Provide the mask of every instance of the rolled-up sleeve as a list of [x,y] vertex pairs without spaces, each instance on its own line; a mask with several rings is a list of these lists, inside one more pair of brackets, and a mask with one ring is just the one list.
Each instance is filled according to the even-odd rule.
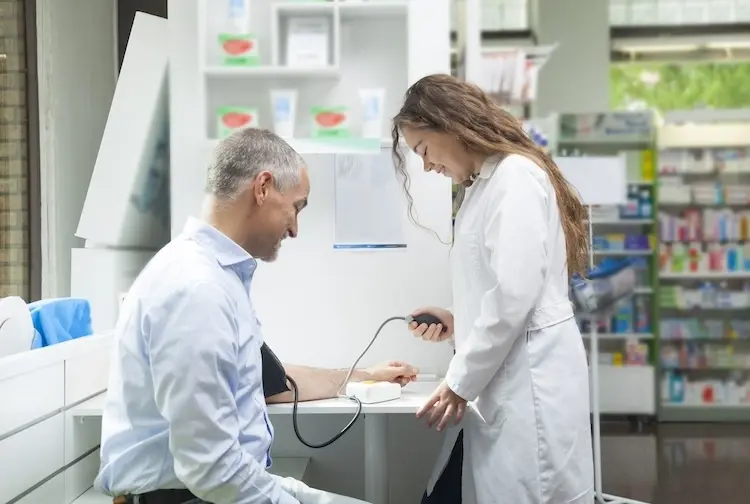
[[524,333],[541,291],[547,267],[547,253],[545,244],[547,239],[548,201],[545,190],[528,167],[521,161],[514,161],[502,165],[482,197],[491,198],[487,203],[488,212],[484,220],[483,237],[490,254],[490,266],[494,276],[493,286],[482,295],[479,314],[466,340],[457,349],[446,376],[446,383],[456,394],[468,401],[473,401],[487,385],[503,364],[517,338]]
[[197,284],[177,294],[162,309],[153,309],[147,318],[149,325],[147,343],[156,403],[161,415],[169,422],[169,444],[177,477],[197,497],[215,504],[298,504],[297,500],[283,490],[275,477],[269,474],[263,466],[242,450],[239,440],[239,418],[234,393],[238,383],[238,330],[232,298],[217,285],[207,282]]

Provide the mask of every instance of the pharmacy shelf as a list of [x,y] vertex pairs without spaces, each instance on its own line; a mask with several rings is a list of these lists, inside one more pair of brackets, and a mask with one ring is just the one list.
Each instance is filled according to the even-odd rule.
[[669,280],[718,280],[741,279],[750,279],[750,272],[746,271],[740,272],[662,272],[658,275],[660,279]]
[[654,251],[649,249],[642,250],[638,249],[631,250],[594,250],[594,255],[619,256],[649,256],[654,254]]
[[[384,148],[392,148],[392,139],[388,138],[378,139],[352,138],[332,139],[301,138],[289,138],[284,140],[293,147],[295,151],[303,155],[310,154],[380,154]],[[207,139],[208,149],[213,150],[221,140],[216,139]]]
[[203,67],[203,72],[206,77],[215,79],[222,78],[256,78],[279,79],[317,79],[321,78],[330,79],[340,78],[340,68],[332,66],[320,68],[298,68],[292,67],[267,65],[269,66],[243,67],[219,66],[211,65]]
[[592,223],[594,226],[605,225],[622,225],[635,226],[652,225],[656,223],[654,219],[619,218],[621,219],[593,219]]
[[750,405],[726,405],[706,404],[700,405],[667,403],[663,403],[660,408],[659,415],[659,421],[668,422],[750,422]]
[[[597,339],[602,340],[626,340],[630,339],[645,340],[650,340],[654,338],[654,333],[597,333]],[[591,335],[589,332],[585,332],[581,334],[585,339],[590,339]]]
[[657,144],[660,149],[720,148],[725,147],[732,148],[747,146],[750,142],[750,124],[726,123],[716,124],[667,124],[661,127],[658,135]]

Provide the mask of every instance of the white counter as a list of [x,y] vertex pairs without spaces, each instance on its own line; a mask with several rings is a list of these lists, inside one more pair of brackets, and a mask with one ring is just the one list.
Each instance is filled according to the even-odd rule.
[[[414,382],[403,389],[401,399],[375,404],[363,404],[362,409],[365,419],[365,491],[366,501],[375,504],[384,504],[388,502],[387,431],[387,415],[400,414],[408,414],[415,415],[428,399],[437,386],[439,382]],[[330,399],[298,403],[298,413],[302,415],[315,414],[354,414],[357,408],[357,404],[347,399]],[[71,408],[70,415],[77,417],[102,417],[106,394],[101,394]],[[267,406],[270,415],[292,414],[293,404],[276,404]]]
[[[415,382],[404,388],[400,399],[376,404],[362,404],[362,414],[415,414],[427,400],[438,384],[433,382]],[[298,404],[298,414],[335,414],[356,413],[357,404],[347,399],[326,399],[328,400],[311,401]],[[74,407],[70,411],[73,416],[80,417],[98,417],[102,416],[105,398],[105,394],[101,394]],[[292,403],[268,405],[268,414],[292,414],[293,407]]]

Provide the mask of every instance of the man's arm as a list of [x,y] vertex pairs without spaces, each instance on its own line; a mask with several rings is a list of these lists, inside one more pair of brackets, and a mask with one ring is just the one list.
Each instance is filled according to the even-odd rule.
[[[286,374],[296,382],[299,388],[299,402],[333,398],[337,396],[348,370],[342,370],[324,369],[293,365],[285,365]],[[268,404],[278,403],[288,403],[294,401],[294,394],[291,390],[265,398]],[[355,370],[350,380],[354,382],[363,381],[370,379],[367,370]]]
[[146,323],[149,328],[147,344],[156,404],[161,414],[169,422],[169,447],[173,458],[176,477],[194,494],[203,500],[216,504],[299,504],[297,500],[283,490],[278,479],[269,474],[261,464],[243,451],[239,443],[239,415],[233,390],[237,386],[238,330],[231,297],[215,284],[204,282],[175,295],[174,304],[149,312]]

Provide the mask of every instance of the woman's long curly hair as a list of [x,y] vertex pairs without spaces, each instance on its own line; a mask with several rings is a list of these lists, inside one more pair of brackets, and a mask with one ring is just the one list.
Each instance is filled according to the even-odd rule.
[[[505,156],[516,154],[529,158],[546,172],[554,188],[566,242],[567,266],[569,275],[578,274],[584,275],[589,267],[589,235],[587,223],[587,212],[577,192],[567,181],[551,157],[533,143],[518,120],[502,108],[488,95],[477,86],[448,75],[437,74],[423,77],[406,91],[404,105],[392,121],[393,153],[397,171],[402,178],[411,216],[414,220],[413,201],[409,191],[410,182],[404,156],[399,144],[401,128],[425,129],[447,133],[458,138],[468,151],[477,152],[488,157],[495,155]],[[463,185],[470,186],[471,181]]]

